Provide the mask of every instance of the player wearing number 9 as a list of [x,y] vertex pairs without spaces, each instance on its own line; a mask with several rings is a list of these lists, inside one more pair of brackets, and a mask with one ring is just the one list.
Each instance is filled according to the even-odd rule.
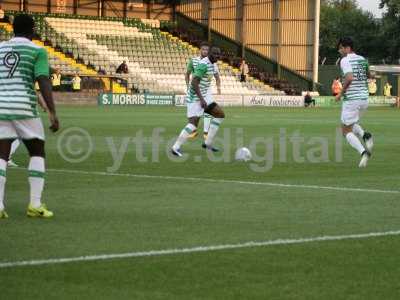
[[54,133],[60,128],[53,99],[51,84],[49,78],[49,66],[47,53],[45,49],[36,45],[32,41],[34,30],[34,21],[29,15],[19,15],[15,18],[13,26],[15,37],[5,42],[0,43],[0,219],[8,218],[4,205],[4,196],[6,180],[6,169],[12,142],[16,139],[22,140],[26,147],[30,156],[29,168],[30,200],[26,214],[31,217],[49,218],[54,215],[42,202],[42,193],[44,185],[45,165],[45,138],[43,126],[37,111],[37,104],[38,98],[34,86],[35,81],[37,81],[44,100],[47,104],[50,122],[50,128]]

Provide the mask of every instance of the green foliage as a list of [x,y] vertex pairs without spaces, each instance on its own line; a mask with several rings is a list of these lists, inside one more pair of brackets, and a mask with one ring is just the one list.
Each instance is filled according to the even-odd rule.
[[386,8],[387,10],[383,17],[382,24],[382,36],[385,49],[389,59],[392,60],[398,59],[400,56],[400,38],[400,0],[381,0],[380,7],[382,8]]
[[340,10],[347,10],[351,9],[352,10],[357,9],[357,4],[356,0],[325,0],[327,1],[323,1],[323,4],[329,5],[336,8]]
[[372,14],[364,11],[359,8],[354,0],[332,0],[323,2],[321,8],[320,41],[321,47],[319,56],[334,60],[339,56],[336,48],[339,37],[348,36],[354,38],[355,46],[357,52],[370,58],[381,58],[382,52],[380,41],[380,22],[374,19]]
[[358,7],[356,0],[323,0],[321,7],[320,42],[320,58],[327,57],[329,64],[336,60],[339,56],[337,52],[336,45],[339,38],[343,36],[350,36],[354,39],[355,45],[355,50],[359,53],[367,57],[373,62],[384,59],[387,62],[396,62],[400,57],[400,0],[381,0],[380,8],[386,8],[386,12],[381,20],[375,19],[371,13],[364,11]]

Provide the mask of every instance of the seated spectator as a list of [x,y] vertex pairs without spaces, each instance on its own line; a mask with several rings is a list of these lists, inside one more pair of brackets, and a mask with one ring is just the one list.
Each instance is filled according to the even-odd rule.
[[56,72],[51,75],[53,91],[60,91],[61,85],[61,74],[59,69],[57,69],[54,71]]
[[338,77],[337,76],[333,82],[332,81],[332,85],[331,87],[333,96],[335,96],[341,93],[342,89],[342,85],[340,81],[340,78]]
[[305,101],[305,107],[309,107],[312,104],[315,108],[315,101],[310,94],[310,92],[306,92],[308,93],[306,94],[304,99]]
[[240,66],[240,73],[241,71],[240,80],[242,82],[246,82],[249,71],[249,68],[244,59],[242,59]]
[[134,86],[132,86],[131,93],[136,94],[138,94],[140,92],[139,89]]
[[369,79],[368,80],[368,87],[369,95],[371,96],[375,96],[377,91],[376,79],[375,78],[371,78]]
[[126,61],[122,61],[124,62],[117,68],[116,73],[119,74],[128,74],[128,65],[127,67]]
[[81,79],[78,74],[77,71],[72,79],[72,91],[75,92],[79,92],[81,89]]

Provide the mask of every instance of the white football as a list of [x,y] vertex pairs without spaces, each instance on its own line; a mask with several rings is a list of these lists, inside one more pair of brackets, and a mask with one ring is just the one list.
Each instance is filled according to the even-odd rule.
[[239,161],[250,161],[252,159],[252,155],[249,149],[245,147],[242,147],[237,150],[235,154],[235,159]]

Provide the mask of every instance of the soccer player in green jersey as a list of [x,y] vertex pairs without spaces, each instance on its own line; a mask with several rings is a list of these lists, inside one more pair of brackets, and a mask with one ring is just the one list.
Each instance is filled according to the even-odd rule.
[[219,105],[213,101],[212,96],[210,92],[211,88],[211,83],[214,76],[214,65],[220,57],[220,49],[216,47],[211,47],[208,57],[202,59],[194,70],[193,77],[190,88],[187,93],[186,99],[188,123],[181,132],[171,151],[175,155],[180,157],[183,155],[180,148],[186,142],[189,137],[197,128],[199,120],[203,113],[205,112],[213,116],[208,133],[207,138],[201,147],[217,153],[218,149],[212,146],[213,141],[219,128],[225,117],[225,114]]
[[[200,55],[196,57],[190,58],[187,66],[187,70],[185,74],[185,78],[187,89],[188,91],[190,88],[190,76],[194,71],[197,66],[202,59],[208,56],[209,48],[209,43],[203,42],[200,47]],[[206,140],[212,117],[211,115],[205,112],[203,118],[203,132],[204,140]],[[221,82],[219,74],[219,70],[216,62],[214,65],[214,75],[216,82],[217,90],[218,94],[221,94]],[[197,130],[191,134],[188,138],[195,138],[198,134]],[[209,91],[211,94],[211,89]]]
[[[352,38],[341,38],[338,44],[338,49],[343,58],[341,60],[340,65],[343,81],[343,89],[336,97],[337,102],[343,99],[341,118],[343,135],[351,146],[358,151],[361,156],[359,167],[366,167],[372,151],[373,145],[373,141],[371,133],[365,131],[359,124],[361,113],[367,110],[368,104],[368,84],[369,68],[367,60],[363,57],[354,53]],[[365,143],[365,147],[361,141],[362,139]]]
[[30,156],[30,160],[28,168],[30,191],[30,201],[27,211],[29,217],[51,218],[53,214],[41,201],[44,184],[45,166],[45,141],[43,125],[37,111],[37,97],[34,87],[35,80],[37,80],[43,97],[47,105],[51,125],[50,129],[54,132],[59,129],[59,124],[52,95],[51,83],[49,79],[49,67],[47,53],[44,48],[37,46],[31,41],[34,33],[34,21],[30,16],[20,15],[15,18],[13,26],[15,37],[5,42],[0,43],[0,219],[8,217],[4,207],[4,196],[6,180],[6,171],[12,142],[16,139],[20,139],[25,145]]

